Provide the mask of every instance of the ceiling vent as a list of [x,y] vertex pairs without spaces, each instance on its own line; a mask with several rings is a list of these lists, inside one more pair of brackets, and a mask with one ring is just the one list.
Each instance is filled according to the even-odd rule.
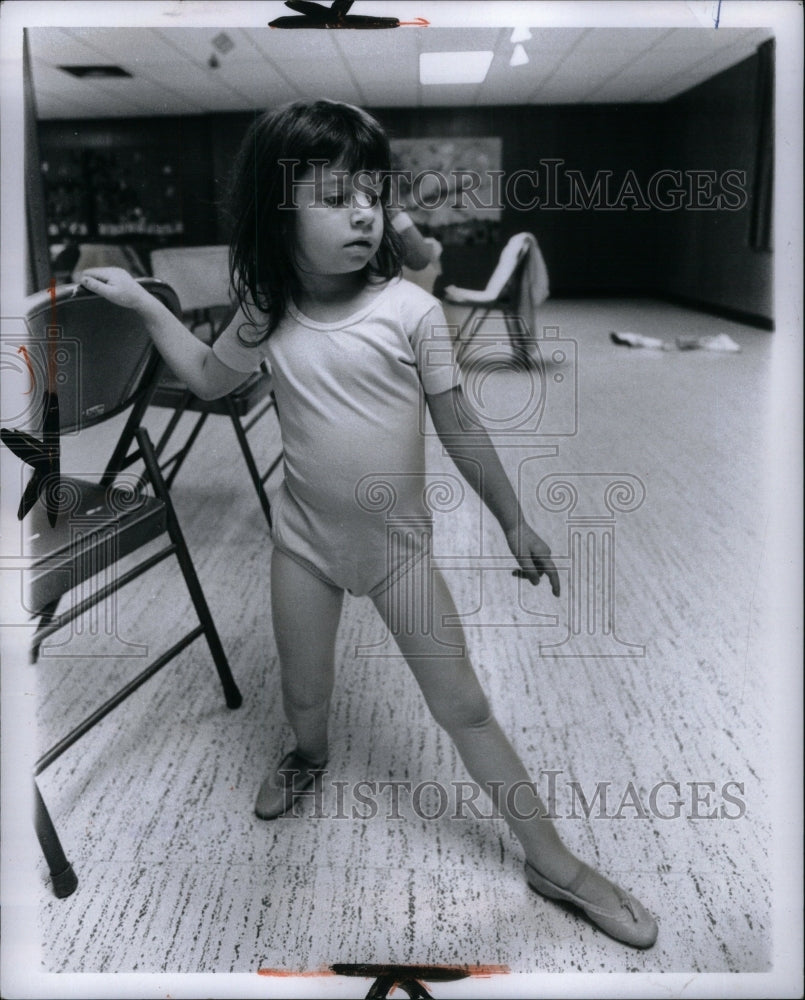
[[113,65],[70,65],[57,67],[65,72],[82,79],[100,79],[130,77],[133,76],[121,67]]

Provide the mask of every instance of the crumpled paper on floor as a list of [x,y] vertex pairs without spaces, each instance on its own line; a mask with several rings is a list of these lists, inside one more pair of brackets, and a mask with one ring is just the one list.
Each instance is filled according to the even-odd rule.
[[720,352],[739,352],[741,348],[734,340],[725,333],[717,334],[719,335],[683,337],[676,337],[677,348],[681,350],[701,349]]
[[[740,352],[741,348],[729,335],[722,333],[715,335],[693,336],[680,336],[676,338],[675,345],[678,350],[689,350],[698,349],[726,353]],[[659,338],[646,336],[641,334],[632,332],[612,331],[610,337],[613,343],[634,348],[641,348],[668,351],[673,349],[673,345]]]

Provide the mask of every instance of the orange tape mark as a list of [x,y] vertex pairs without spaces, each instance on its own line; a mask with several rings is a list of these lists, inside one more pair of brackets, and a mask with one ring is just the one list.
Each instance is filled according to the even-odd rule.
[[318,971],[312,971],[298,972],[278,969],[264,968],[260,968],[256,971],[259,976],[284,978],[285,977],[307,977],[332,976],[335,974],[330,970],[325,968]]
[[20,345],[17,350],[17,353],[21,354],[24,361],[30,377],[31,383],[30,388],[22,395],[27,395],[31,393],[35,386],[35,374],[30,357],[25,345]]

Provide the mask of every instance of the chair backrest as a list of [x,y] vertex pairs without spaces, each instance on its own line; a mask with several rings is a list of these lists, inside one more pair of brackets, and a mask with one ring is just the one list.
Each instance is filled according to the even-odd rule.
[[[143,322],[136,311],[115,305],[78,285],[61,285],[50,291],[39,292],[26,299],[26,321],[33,393],[40,394],[49,388],[58,396],[60,433],[80,430],[108,419],[130,406],[152,388],[159,357]],[[166,283],[150,278],[140,278],[138,282],[178,317],[182,315],[177,294]]]
[[96,267],[121,267],[136,277],[146,276],[147,272],[134,248],[126,244],[108,244],[87,243],[78,245],[78,256],[72,271],[72,281],[78,281],[83,270]]
[[153,276],[169,284],[178,294],[184,313],[228,305],[232,299],[229,274],[229,247],[225,245],[166,248],[151,251],[151,268]]
[[514,267],[501,295],[502,298],[508,298],[516,303],[519,299],[520,288],[525,276],[526,266],[529,250],[529,246],[527,242],[523,242],[518,249]]

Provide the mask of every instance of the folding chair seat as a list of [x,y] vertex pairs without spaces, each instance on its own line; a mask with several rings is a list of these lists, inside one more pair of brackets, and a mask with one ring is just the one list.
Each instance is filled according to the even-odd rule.
[[[156,445],[168,487],[171,487],[209,415],[229,416],[262,510],[271,528],[271,511],[265,485],[283,457],[281,451],[274,455],[265,471],[261,474],[248,434],[274,407],[269,370],[264,366],[236,390],[221,399],[203,400],[197,397],[178,379],[169,372],[164,374],[152,398],[152,406],[174,409],[174,413]],[[208,327],[202,339],[211,344],[236,312],[230,296],[228,246],[210,246],[205,247],[167,248],[152,252],[151,263],[154,276],[166,282],[177,292],[182,306],[184,321],[194,333],[202,325]],[[182,446],[168,458],[162,457],[185,412],[198,415]]]
[[[25,606],[37,623],[31,644],[35,660],[44,641],[113,597],[116,592],[171,557],[175,557],[187,587],[198,623],[50,748],[35,762],[34,779],[91,729],[199,637],[205,638],[222,686],[227,707],[237,708],[242,702],[172,504],[152,442],[141,421],[160,374],[161,362],[138,315],[75,286],[67,285],[34,295],[27,301],[26,320],[29,357],[39,355],[39,371],[47,370],[42,441],[26,428],[2,429],[2,441],[35,469],[19,507],[20,530],[19,547],[25,569]],[[78,434],[129,410],[125,425],[103,472],[83,469],[78,475],[65,474],[60,467],[60,437],[72,431]],[[50,871],[55,895],[65,897],[78,885],[35,780],[35,828]],[[166,284],[144,277],[140,283],[178,316],[180,308],[176,294]],[[136,475],[124,470],[142,462],[146,471]],[[102,653],[88,661],[97,664]]]
[[470,310],[459,326],[455,341],[457,361],[462,362],[466,357],[473,337],[493,312],[502,313],[513,354],[519,361],[529,364],[533,361],[529,347],[538,336],[536,310],[548,296],[547,270],[535,238],[532,233],[524,232],[512,236],[501,252],[497,265],[484,290],[480,291],[448,285],[444,292],[445,302],[457,305],[470,305]]

